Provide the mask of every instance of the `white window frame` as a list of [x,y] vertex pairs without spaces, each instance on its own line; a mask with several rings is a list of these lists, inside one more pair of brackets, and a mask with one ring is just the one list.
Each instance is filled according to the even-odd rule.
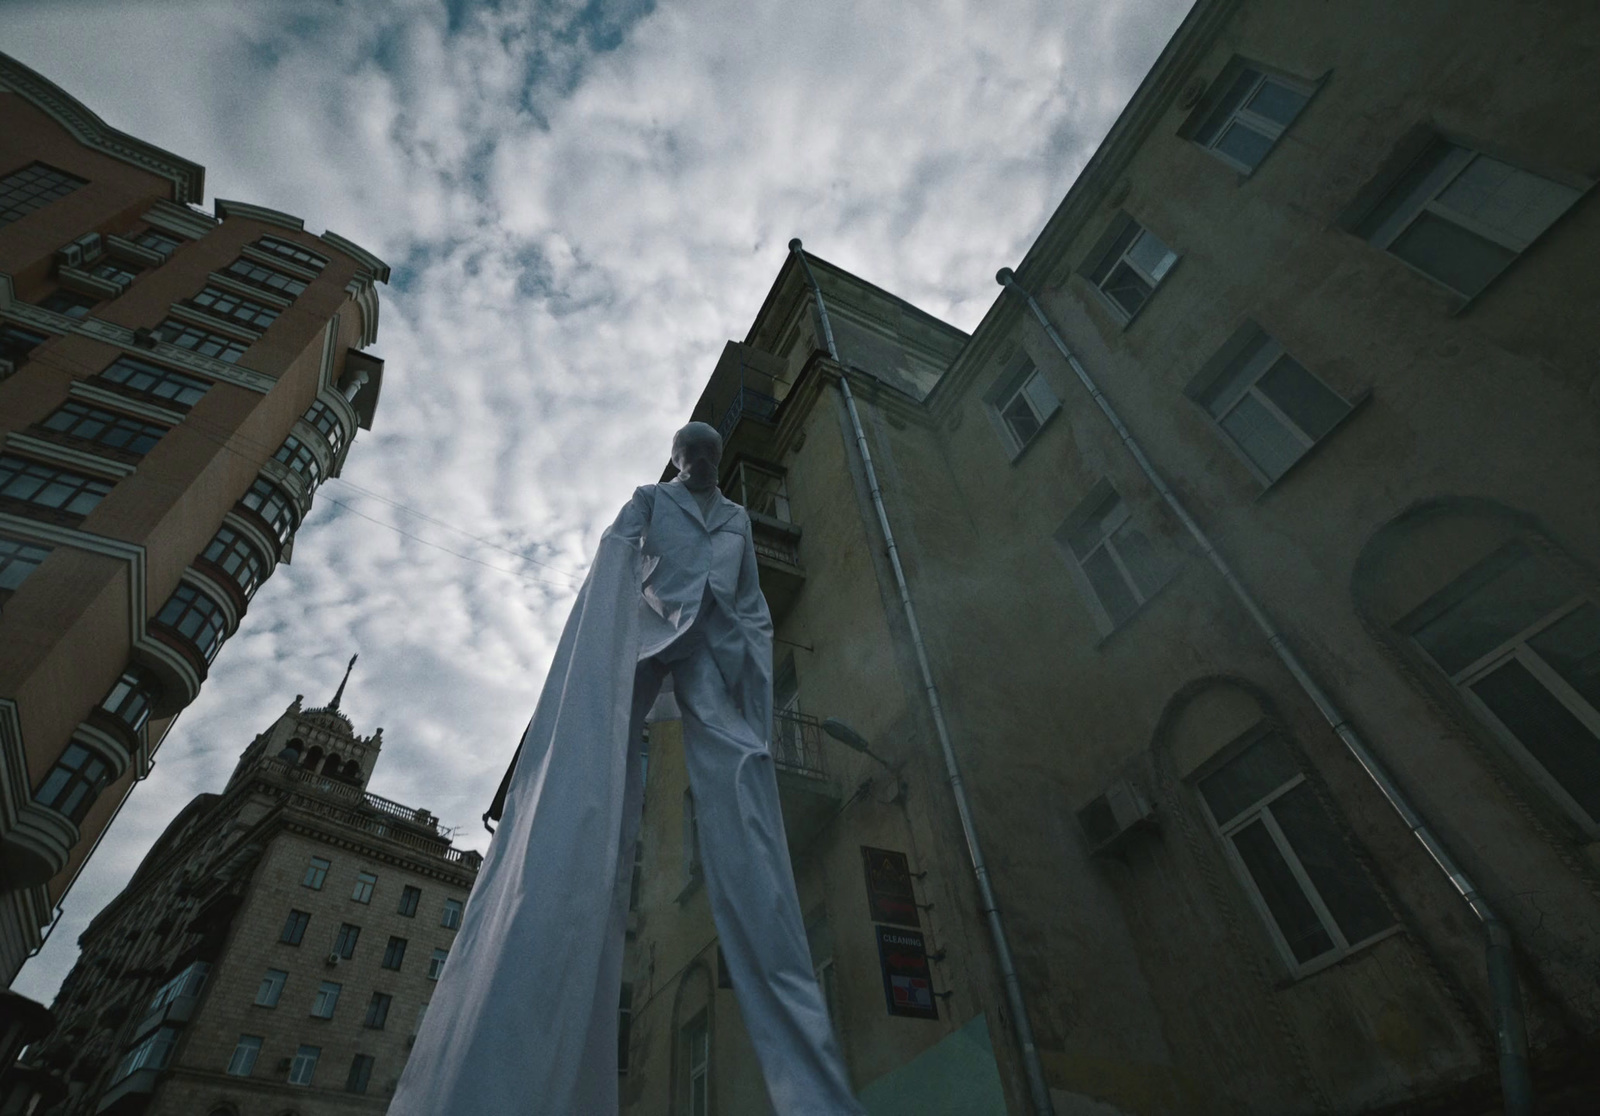
[[[1009,457],[1014,461],[1041,436],[1046,425],[1061,408],[1061,402],[1049,380],[1027,355],[1023,354],[1015,359],[996,380],[984,397],[990,418],[1007,449]],[[1026,408],[1038,427],[1030,438],[1023,439],[1007,413],[1019,400]]]
[[290,1085],[310,1086],[313,1082],[315,1071],[322,1051],[320,1046],[300,1045],[292,1059],[287,1080]]
[[352,901],[364,904],[371,904],[378,878],[376,874],[369,872],[363,871],[358,873],[356,884],[351,896]]
[[[1140,586],[1117,546],[1114,536],[1133,519],[1128,503],[1107,480],[1100,480],[1057,531],[1056,538],[1077,584],[1103,637],[1108,636],[1133,619],[1170,579],[1170,573],[1162,572],[1160,582],[1147,592]],[[1105,550],[1129,592],[1136,602],[1134,611],[1120,623],[1113,619],[1087,571],[1086,564],[1091,556],[1100,549]],[[1100,539],[1081,556],[1070,539],[1080,525],[1098,511],[1107,498],[1114,498],[1118,505],[1102,520]]]
[[[1229,447],[1263,486],[1270,487],[1290,471],[1319,441],[1326,440],[1354,409],[1355,404],[1338,392],[1285,350],[1275,337],[1258,329],[1253,332],[1240,353],[1213,374],[1203,374],[1203,382],[1192,386],[1188,394],[1206,413],[1207,417]],[[1320,440],[1302,428],[1261,389],[1260,382],[1280,361],[1288,359],[1345,405],[1345,413]],[[1248,395],[1300,445],[1300,453],[1276,476],[1271,476],[1249,454],[1224,425],[1223,420],[1242,404]],[[1253,369],[1244,389],[1231,396],[1223,407],[1219,396],[1215,410],[1207,398],[1219,383],[1233,378],[1232,374],[1245,350],[1258,340],[1263,344],[1249,356],[1246,366]]]
[[[1531,640],[1584,605],[1600,603],[1575,588],[1567,598],[1540,618],[1447,678],[1470,709],[1483,720],[1516,764],[1591,837],[1600,837],[1600,818],[1593,818],[1470,687],[1514,659],[1589,730],[1600,737],[1600,714],[1529,645]],[[1452,598],[1447,606],[1431,611],[1430,622],[1469,598],[1494,575],[1510,567],[1508,562],[1458,591],[1446,590]],[[1410,624],[1414,646],[1428,663],[1436,662],[1414,636],[1427,623]],[[1463,581],[1496,559],[1492,557],[1463,576]]]
[[[705,1012],[701,1012],[684,1027],[683,1036],[686,1066],[687,1096],[686,1116],[709,1116],[709,1066],[710,1046],[709,1021]],[[700,1092],[697,1105],[695,1086],[700,1084]]]
[[449,950],[444,948],[436,948],[431,952],[427,974],[427,980],[436,981],[441,977],[448,959]]
[[285,970],[268,969],[262,979],[253,1005],[271,1009],[278,1006],[289,975]]
[[[1170,245],[1145,225],[1123,212],[1118,216],[1097,245],[1084,270],[1085,275],[1098,294],[1102,302],[1124,326],[1131,323],[1147,306],[1156,292],[1178,263],[1180,257]],[[1132,313],[1125,308],[1106,291],[1105,286],[1120,264],[1125,264],[1150,290]],[[1166,252],[1156,272],[1152,272],[1132,258],[1137,247],[1147,235]],[[1138,230],[1121,251],[1117,251],[1117,243],[1131,229]],[[1097,272],[1103,273],[1098,281],[1092,277]]]
[[[1224,94],[1231,93],[1233,86],[1244,73],[1254,73],[1257,77],[1231,105],[1221,102],[1210,108],[1195,126],[1196,133],[1211,123],[1213,117],[1219,113],[1223,114],[1212,135],[1203,141],[1195,137],[1194,142],[1222,162],[1245,175],[1251,175],[1272,152],[1283,135],[1305,109],[1303,104],[1288,123],[1282,123],[1251,110],[1247,106],[1267,83],[1276,84],[1305,98],[1307,103],[1316,94],[1317,86],[1253,64],[1241,64],[1223,75],[1219,83],[1227,82]],[[1217,147],[1216,143],[1236,122],[1269,140],[1270,144],[1255,167],[1247,166]]]
[[459,929],[462,920],[463,904],[459,899],[446,898],[444,904],[441,919],[441,926],[454,930]]
[[231,1055],[225,1073],[232,1076],[250,1077],[252,1073],[263,1043],[263,1037],[241,1034]]
[[[749,511],[759,515],[765,515],[785,523],[792,523],[786,475],[782,469],[767,466],[742,458],[735,467],[734,489],[738,494],[738,502]],[[771,511],[755,505],[763,494],[770,496]],[[752,483],[752,475],[761,477],[767,484],[763,485],[760,481]],[[756,502],[752,502],[752,493],[758,494]]]
[[336,982],[322,981],[319,986],[310,1014],[316,1018],[331,1020],[335,1013],[338,1001],[342,992],[342,984]]
[[314,856],[309,859],[307,868],[302,880],[302,886],[319,891],[325,886],[326,877],[331,867],[331,862],[324,858]]
[[[1383,192],[1369,210],[1374,211],[1385,205],[1419,161],[1430,157],[1441,143],[1449,149],[1407,198],[1381,223],[1365,235],[1371,244],[1384,250],[1407,267],[1469,302],[1483,292],[1460,292],[1445,281],[1393,252],[1390,247],[1425,212],[1511,252],[1513,258],[1484,284],[1485,290],[1581,198],[1591,184],[1576,186],[1549,178],[1436,133],[1426,148],[1408,164],[1399,181]],[[1522,240],[1482,224],[1442,202],[1440,197],[1478,157],[1500,163],[1519,174],[1542,180],[1573,192],[1573,196],[1559,214],[1530,238]]]

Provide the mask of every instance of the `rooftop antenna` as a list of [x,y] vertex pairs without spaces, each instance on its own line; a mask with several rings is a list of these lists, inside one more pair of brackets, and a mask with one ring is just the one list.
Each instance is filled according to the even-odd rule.
[[326,708],[332,711],[339,711],[341,698],[359,654],[353,654],[349,662],[344,676],[332,700]]

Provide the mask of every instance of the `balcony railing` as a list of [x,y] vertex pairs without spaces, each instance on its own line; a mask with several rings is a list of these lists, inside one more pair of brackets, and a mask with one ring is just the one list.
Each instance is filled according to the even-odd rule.
[[800,563],[799,536],[797,531],[752,517],[752,541],[757,555],[798,567]]
[[746,386],[741,386],[724,412],[717,425],[718,431],[726,444],[730,439],[733,431],[740,419],[747,416],[769,423],[773,420],[780,402],[776,397]]
[[[332,778],[276,759],[266,759],[261,762],[261,767],[293,781],[307,784],[332,797],[344,800],[349,806],[373,811],[402,822],[398,828],[379,818],[363,817],[361,827],[377,834],[390,836],[431,852],[439,853],[436,842],[450,840],[450,830],[428,811],[410,807]],[[460,860],[459,850],[449,850],[458,854],[447,859]],[[405,841],[404,837],[413,837],[414,841]]]
[[820,725],[815,717],[791,710],[779,710],[774,713],[771,752],[774,760],[780,769],[818,778],[826,778],[822,757]]

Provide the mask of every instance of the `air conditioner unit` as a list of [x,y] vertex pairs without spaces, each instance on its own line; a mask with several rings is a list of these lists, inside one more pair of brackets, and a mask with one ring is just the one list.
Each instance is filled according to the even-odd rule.
[[1140,790],[1127,779],[1116,779],[1103,792],[1077,811],[1077,817],[1094,854],[1114,853],[1136,830],[1155,827],[1155,812]]
[[149,327],[138,327],[133,332],[134,344],[138,347],[146,349],[154,349],[157,343],[157,339]]
[[99,233],[88,233],[61,247],[56,254],[57,263],[61,266],[77,268],[98,259],[103,251],[101,239]]
[[99,233],[88,233],[71,242],[81,250],[82,258],[85,262],[91,262],[99,258],[103,253],[103,242]]
[[336,952],[331,952],[326,959],[326,964],[331,967],[337,966],[341,960],[340,954]]
[[70,243],[57,250],[55,257],[58,265],[64,267],[81,267],[85,261],[81,246],[75,243]]

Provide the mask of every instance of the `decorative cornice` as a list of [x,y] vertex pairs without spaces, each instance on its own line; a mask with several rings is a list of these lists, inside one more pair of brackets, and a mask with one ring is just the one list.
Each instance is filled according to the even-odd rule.
[[371,277],[363,273],[353,278],[345,288],[362,314],[362,324],[357,347],[363,349],[369,346],[376,340],[379,315],[379,302],[374,283]]
[[[225,362],[164,342],[156,342],[153,348],[136,344],[133,330],[93,317],[75,320],[28,303],[4,300],[3,296],[10,286],[9,276],[0,275],[0,308],[7,317],[34,328],[57,335],[76,334],[120,348],[134,356],[149,359],[264,394],[277,384],[273,377],[242,366]],[[219,333],[216,319],[175,303],[171,310],[173,316]],[[236,339],[252,343],[260,337],[246,332]],[[225,335],[232,336],[239,331],[230,326]]]
[[353,259],[366,269],[376,281],[388,284],[390,277],[390,266],[374,254],[351,241],[329,230],[323,233],[320,239],[331,247]]
[[28,800],[21,803],[14,823],[0,840],[0,858],[9,885],[27,887],[44,885],[66,866],[72,849],[80,839],[79,829],[72,821],[56,811]]
[[143,221],[153,226],[187,239],[200,239],[214,229],[218,223],[215,218],[201,212],[162,200],[141,216]]
[[232,218],[254,220],[298,231],[304,231],[304,223],[303,219],[272,209],[234,200],[218,199],[214,200],[213,209],[217,218],[222,222]]
[[0,89],[9,89],[52,118],[81,143],[97,151],[168,179],[173,184],[173,201],[180,203],[200,201],[204,190],[204,167],[112,128],[88,108],[45,77],[0,51]]
[[319,366],[318,387],[319,396],[325,393],[340,394],[333,379],[334,359],[341,317],[336,311],[324,328],[322,341],[323,345]]
[[241,246],[239,250],[242,256],[286,274],[310,283],[318,279],[321,274],[317,271],[303,266],[275,253],[265,251],[249,244]]
[[135,466],[70,448],[23,433],[14,431],[7,434],[4,441],[5,448],[108,479],[119,480],[135,473]]

